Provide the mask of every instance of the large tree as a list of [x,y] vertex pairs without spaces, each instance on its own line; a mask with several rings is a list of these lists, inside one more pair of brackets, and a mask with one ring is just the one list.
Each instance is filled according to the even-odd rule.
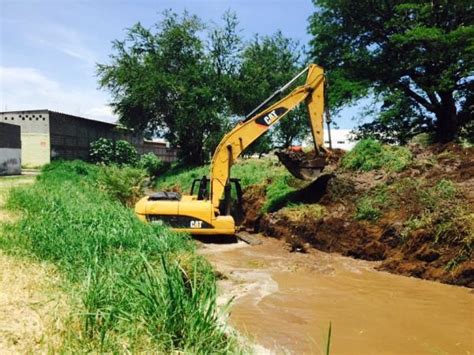
[[226,123],[226,117],[222,115],[223,103],[212,62],[206,52],[201,36],[204,27],[199,18],[186,14],[179,16],[171,12],[165,12],[162,21],[157,24],[155,32],[137,24],[129,29],[125,40],[113,42],[114,53],[111,57],[111,63],[98,65],[98,72],[101,86],[108,89],[113,95],[113,106],[120,119],[126,126],[164,136],[172,145],[179,146],[182,160],[189,164],[201,164],[207,157],[209,150],[213,150],[216,144],[215,136],[221,136]]
[[392,134],[390,130],[396,127],[400,130],[399,134],[414,133],[420,130],[434,130],[438,141],[446,142],[455,138],[462,127],[470,127],[472,119],[472,97],[474,66],[474,2],[466,0],[438,0],[432,1],[412,0],[408,1],[398,0],[377,1],[369,0],[354,1],[348,0],[314,0],[316,11],[310,19],[309,31],[313,36],[311,43],[311,57],[329,71],[330,95],[330,104],[334,108],[341,107],[370,93],[382,102],[382,113],[373,124],[364,127],[382,131],[385,136]]
[[[233,88],[230,93],[230,100],[232,109],[235,114],[242,116],[247,114],[279,88],[287,82],[302,69],[302,51],[298,42],[286,37],[279,31],[270,36],[256,36],[243,50],[239,73],[235,78]],[[272,148],[274,144],[278,146],[288,146],[296,141],[304,138],[309,132],[307,115],[302,109],[291,112],[277,125],[272,136],[267,135],[259,139],[251,150],[260,153],[265,152]]]

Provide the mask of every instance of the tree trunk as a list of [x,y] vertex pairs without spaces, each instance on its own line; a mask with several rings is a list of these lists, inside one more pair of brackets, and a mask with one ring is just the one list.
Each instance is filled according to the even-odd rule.
[[437,141],[441,143],[446,143],[452,141],[457,137],[458,129],[458,122],[457,111],[455,103],[452,92],[440,92],[439,95],[441,99],[441,105],[436,109],[435,113],[437,121],[436,124],[436,131]]

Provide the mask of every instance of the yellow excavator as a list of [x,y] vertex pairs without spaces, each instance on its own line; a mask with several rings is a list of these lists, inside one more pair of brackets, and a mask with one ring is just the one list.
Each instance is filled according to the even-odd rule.
[[[310,179],[317,177],[324,167],[325,163],[324,155],[326,151],[323,145],[323,123],[325,78],[323,69],[317,65],[311,64],[274,93],[251,112],[232,130],[223,137],[213,156],[210,167],[210,177],[204,177],[193,181],[190,194],[186,196],[176,192],[158,192],[144,197],[138,201],[135,207],[135,214],[144,222],[165,224],[178,231],[187,232],[194,235],[234,235],[236,231],[236,221],[241,217],[242,191],[240,186],[239,179],[231,178],[231,169],[234,162],[252,143],[266,132],[289,112],[304,101],[307,108],[310,126],[315,148],[313,155],[306,159],[295,159],[291,152],[281,152],[277,154],[280,160],[292,174],[299,178]],[[295,88],[284,98],[272,103],[299,78],[306,74],[305,84]],[[234,204],[232,196],[232,185],[237,198]]]

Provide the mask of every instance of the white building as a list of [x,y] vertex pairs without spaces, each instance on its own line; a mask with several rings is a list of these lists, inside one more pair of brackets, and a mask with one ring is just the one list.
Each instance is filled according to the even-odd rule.
[[[332,148],[336,148],[346,150],[350,150],[354,147],[357,142],[354,137],[350,129],[331,129],[330,134],[331,134]],[[329,147],[329,142],[328,131],[327,128],[324,132],[324,143],[326,147]]]
[[[331,129],[331,134],[332,148],[342,149],[347,151],[352,149],[355,145],[358,142],[354,140],[354,135],[352,134],[350,129]],[[303,143],[303,147],[309,147],[309,148],[313,147],[313,141],[310,135]],[[329,141],[328,132],[326,128],[324,131],[324,146],[329,149]]]

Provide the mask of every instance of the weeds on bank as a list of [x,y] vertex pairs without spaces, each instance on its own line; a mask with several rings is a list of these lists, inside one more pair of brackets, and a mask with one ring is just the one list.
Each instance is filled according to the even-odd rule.
[[64,345],[64,351],[78,351],[125,352],[130,351],[222,353],[237,350],[236,342],[232,336],[227,336],[218,322],[218,311],[216,307],[216,287],[214,274],[205,260],[195,254],[194,246],[188,237],[174,233],[163,227],[140,223],[132,212],[113,198],[111,194],[98,188],[97,180],[101,173],[101,168],[80,162],[53,163],[46,167],[34,185],[13,190],[7,203],[9,208],[23,211],[23,218],[14,225],[8,228],[6,237],[0,239],[0,247],[11,253],[33,254],[37,258],[55,263],[76,292],[83,305],[71,315],[76,326],[71,330]]
[[[249,159],[239,159],[233,166],[231,172],[232,177],[241,179],[242,188],[255,184],[261,183],[267,179],[272,179],[279,176],[287,174],[286,170],[273,158],[269,158],[255,159],[251,158]],[[188,168],[181,166],[175,166],[159,177],[156,184],[157,189],[168,190],[173,189],[188,193],[191,187],[193,180],[205,176],[209,177],[209,173],[210,165],[200,167]]]
[[399,172],[406,168],[412,161],[412,153],[405,147],[384,145],[373,139],[366,139],[357,143],[355,147],[343,157],[341,163],[343,168],[356,171],[368,171],[380,169],[390,172]]
[[375,221],[379,219],[382,215],[384,210],[387,206],[390,199],[386,186],[382,185],[379,185],[357,201],[356,206],[355,218],[359,220],[364,220]]
[[361,220],[376,221],[391,210],[396,212],[400,218],[405,219],[400,234],[401,242],[405,242],[416,230],[426,230],[434,244],[445,243],[461,244],[465,253],[470,254],[474,244],[474,215],[470,213],[460,192],[452,181],[445,179],[441,179],[435,185],[427,186],[428,182],[422,179],[410,178],[403,178],[389,185],[379,185],[369,191],[356,202],[355,218]]
[[317,220],[321,218],[325,215],[326,211],[325,207],[321,205],[317,204],[290,204],[290,205],[279,210],[278,213],[284,215],[291,221],[296,221],[294,222],[303,221],[313,221]]

